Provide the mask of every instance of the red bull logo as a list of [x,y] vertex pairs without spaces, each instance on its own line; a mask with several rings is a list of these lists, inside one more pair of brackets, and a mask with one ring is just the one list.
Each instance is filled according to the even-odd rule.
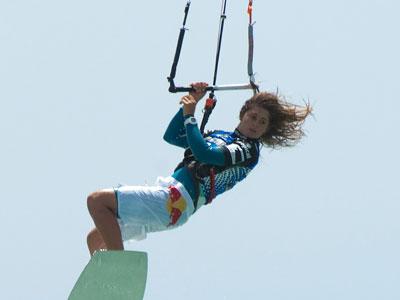
[[187,206],[185,199],[182,196],[179,190],[174,186],[171,186],[167,189],[169,189],[169,198],[167,201],[167,210],[170,215],[170,223],[167,225],[170,226],[175,225],[185,210]]

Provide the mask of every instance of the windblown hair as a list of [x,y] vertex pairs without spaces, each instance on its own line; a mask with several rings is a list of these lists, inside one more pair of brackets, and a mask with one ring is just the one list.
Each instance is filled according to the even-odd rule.
[[303,106],[295,105],[287,102],[277,94],[265,92],[261,92],[254,95],[251,99],[247,100],[241,109],[240,114],[240,121],[247,111],[255,107],[259,107],[268,111],[270,117],[268,129],[260,138],[261,143],[272,148],[287,147],[296,145],[305,134],[302,128],[302,126],[306,118],[311,114],[312,110],[311,104],[307,103]]

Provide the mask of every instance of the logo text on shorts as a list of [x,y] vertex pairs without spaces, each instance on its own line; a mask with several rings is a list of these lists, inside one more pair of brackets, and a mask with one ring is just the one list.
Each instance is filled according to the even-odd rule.
[[168,212],[170,216],[170,221],[168,225],[169,226],[175,225],[178,221],[182,214],[185,210],[187,206],[187,204],[185,200],[182,196],[179,190],[174,186],[169,186],[169,198],[168,198],[166,207]]

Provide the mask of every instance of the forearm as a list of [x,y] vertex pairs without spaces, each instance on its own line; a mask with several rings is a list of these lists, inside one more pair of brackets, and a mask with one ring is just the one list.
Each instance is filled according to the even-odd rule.
[[171,121],[170,122],[163,137],[164,140],[169,143],[183,148],[187,148],[188,146],[186,138],[186,131],[184,126],[184,122],[183,109],[181,108],[175,115]]
[[[216,165],[224,165],[225,161],[225,157],[221,149],[217,148],[213,148],[208,145],[204,139],[197,125],[198,124],[193,124],[186,120],[185,125],[187,136],[187,142],[193,154],[198,161],[209,164]],[[192,116],[188,115],[184,119],[194,118]]]

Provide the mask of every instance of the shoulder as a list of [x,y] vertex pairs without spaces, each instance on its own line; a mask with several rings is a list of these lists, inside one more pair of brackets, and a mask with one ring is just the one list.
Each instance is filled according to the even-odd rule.
[[236,137],[232,143],[225,145],[225,154],[228,164],[232,165],[241,164],[256,164],[258,161],[260,153],[260,143],[255,140],[244,139],[240,137]]
[[232,135],[234,133],[232,132],[221,130],[211,130],[213,131],[209,131],[203,135],[206,137],[228,137]]
[[261,144],[258,140],[252,139],[247,138],[236,131],[212,130],[214,131],[208,131],[204,136],[208,141],[212,141],[217,139],[224,142],[223,144],[227,147],[234,148],[240,148],[245,149],[250,151],[254,154],[258,154],[260,150],[260,146]]
[[232,144],[230,143],[234,142],[234,138],[232,136],[232,132],[225,131],[221,130],[213,130],[215,131],[210,131],[205,134],[204,137],[205,141],[210,145],[212,145],[222,147],[225,145]]

